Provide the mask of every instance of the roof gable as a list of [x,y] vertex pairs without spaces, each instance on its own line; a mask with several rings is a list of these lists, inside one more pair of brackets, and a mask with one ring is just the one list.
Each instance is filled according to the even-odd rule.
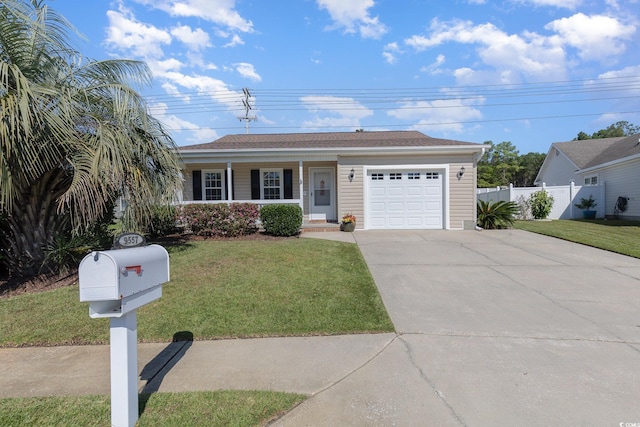
[[611,147],[617,142],[623,138],[602,138],[600,139],[590,139],[556,143],[552,144],[552,147],[560,151],[580,169],[584,169]]
[[374,132],[346,132],[312,133],[262,134],[244,134],[228,135],[209,143],[180,147],[180,151],[189,150],[204,150],[289,149],[328,148],[356,148],[413,147],[464,146],[478,146],[479,144],[467,142],[430,137],[418,131],[376,131]]

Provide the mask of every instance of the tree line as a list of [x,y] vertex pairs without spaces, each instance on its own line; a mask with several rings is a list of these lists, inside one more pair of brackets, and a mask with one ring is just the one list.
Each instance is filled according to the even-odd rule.
[[[504,141],[496,145],[491,141],[485,141],[490,147],[478,164],[478,187],[483,188],[513,185],[517,187],[530,187],[535,186],[535,179],[546,156],[545,153],[530,152],[521,156],[512,141]],[[619,121],[609,126],[599,130],[590,135],[581,130],[572,141],[628,136],[640,133],[640,127],[626,121]]]

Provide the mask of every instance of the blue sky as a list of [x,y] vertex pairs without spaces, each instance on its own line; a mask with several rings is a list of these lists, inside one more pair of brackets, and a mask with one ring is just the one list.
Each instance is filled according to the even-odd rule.
[[250,92],[249,133],[273,133],[378,130],[418,130],[431,136],[481,143],[511,141],[521,153],[547,151],[551,142],[571,140],[580,130],[590,133],[623,119],[640,126],[640,0],[452,0],[444,1],[402,0],[134,0],[101,1],[49,0],[49,6],[61,12],[88,40],[76,42],[79,52],[92,59],[126,58],[146,61],[154,75],[154,86],[142,88],[152,113],[166,125],[179,146],[208,142],[224,135],[245,133],[244,88]]

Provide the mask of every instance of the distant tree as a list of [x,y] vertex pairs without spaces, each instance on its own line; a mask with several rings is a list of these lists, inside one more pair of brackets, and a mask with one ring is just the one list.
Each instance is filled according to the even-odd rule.
[[478,187],[490,187],[508,185],[513,182],[514,178],[520,169],[518,158],[518,151],[514,145],[509,141],[502,142],[496,145],[491,141],[484,142],[491,146],[484,156],[478,163]]
[[620,137],[629,136],[640,133],[640,126],[633,125],[633,124],[627,121],[619,121],[606,128],[594,132],[591,136],[582,131],[579,132],[577,136],[574,140],[578,140],[595,139],[603,138]]
[[543,162],[546,156],[544,153],[539,153],[531,152],[518,157],[518,162],[520,167],[514,178],[513,185],[520,187],[531,187],[535,185],[534,181]]

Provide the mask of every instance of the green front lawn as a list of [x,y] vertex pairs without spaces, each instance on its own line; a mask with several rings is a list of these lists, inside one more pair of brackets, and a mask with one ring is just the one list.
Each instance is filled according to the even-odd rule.
[[[171,281],[163,286],[162,298],[138,310],[138,337],[141,342],[170,342],[176,333],[191,333],[196,340],[236,337],[251,337],[393,332],[393,326],[385,310],[374,282],[357,246],[353,244],[315,239],[293,239],[276,240],[193,241],[167,248],[170,254]],[[88,313],[88,303],[79,303],[78,285],[46,292],[20,295],[0,300],[0,346],[24,346],[109,343],[108,319],[90,319]]]
[[[262,425],[274,417],[286,412],[304,400],[305,396],[296,394],[260,391],[213,391],[207,392],[173,393],[157,393],[139,396],[140,417],[137,426],[188,426],[192,427],[227,426],[251,426]],[[47,426],[110,426],[110,400],[108,396],[82,396],[80,397],[61,397],[0,399],[0,425],[17,427]]]
[[617,220],[554,220],[552,221],[517,221],[513,224],[515,228],[555,237],[630,256],[640,258],[640,222]]

